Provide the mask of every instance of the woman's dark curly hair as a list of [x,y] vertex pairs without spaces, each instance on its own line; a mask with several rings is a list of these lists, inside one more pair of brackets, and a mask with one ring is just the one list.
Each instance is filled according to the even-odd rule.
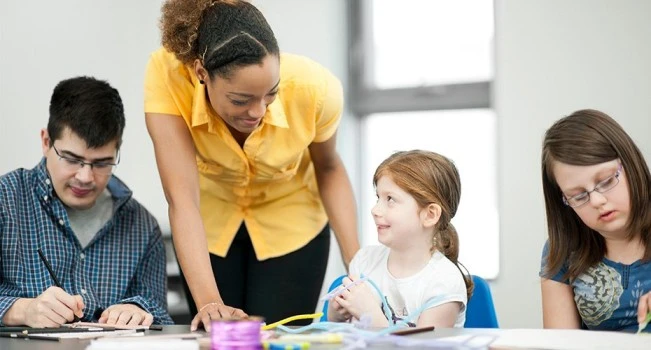
[[260,64],[265,57],[270,54],[279,56],[279,48],[273,31],[260,11],[253,5],[246,1],[240,0],[167,0],[162,7],[162,14],[160,22],[162,45],[186,65],[192,65],[195,60],[199,58],[212,79],[216,75],[227,78],[234,68],[255,64]]

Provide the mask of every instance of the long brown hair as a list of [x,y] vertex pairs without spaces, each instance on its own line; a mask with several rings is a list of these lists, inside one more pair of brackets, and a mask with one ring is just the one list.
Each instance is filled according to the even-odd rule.
[[643,155],[630,137],[617,122],[603,112],[587,109],[577,111],[555,122],[545,133],[542,151],[542,179],[547,218],[549,251],[544,275],[548,277],[555,275],[565,263],[569,266],[565,278],[574,279],[590,267],[602,260],[606,252],[605,240],[601,235],[584,224],[572,208],[563,204],[561,191],[554,177],[553,170],[554,161],[572,165],[585,166],[598,164],[619,159],[628,182],[631,211],[627,227],[630,240],[637,233],[641,233],[641,239],[646,248],[644,260],[651,258],[651,247],[648,242],[651,237],[651,191],[651,176]]
[[471,277],[461,271],[460,264],[458,260],[459,250],[458,232],[450,221],[455,215],[461,198],[461,186],[459,173],[453,162],[447,158],[434,152],[419,150],[397,152],[393,154],[379,165],[375,172],[373,179],[374,187],[382,176],[388,175],[400,188],[410,194],[416,201],[420,208],[425,208],[433,202],[441,206],[441,216],[436,226],[433,238],[433,244],[432,248],[440,251],[458,267],[465,281],[468,299],[472,295],[473,285]]

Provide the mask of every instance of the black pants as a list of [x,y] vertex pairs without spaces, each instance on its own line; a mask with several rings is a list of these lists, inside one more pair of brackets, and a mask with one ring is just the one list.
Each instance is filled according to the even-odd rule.
[[[330,231],[328,223],[319,234],[303,248],[283,256],[262,261],[257,260],[247,229],[243,222],[225,258],[210,254],[211,264],[224,304],[241,309],[249,315],[262,316],[267,324],[295,315],[313,313],[317,305],[328,261],[330,242]],[[191,297],[186,280],[182,275],[183,283],[192,317],[197,314],[197,308]],[[308,325],[313,320],[298,320],[289,325]]]

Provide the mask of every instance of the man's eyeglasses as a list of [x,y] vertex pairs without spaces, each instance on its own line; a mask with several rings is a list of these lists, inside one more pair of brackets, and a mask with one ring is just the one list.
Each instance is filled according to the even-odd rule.
[[116,163],[104,162],[86,162],[79,159],[66,156],[60,154],[57,148],[52,143],[52,147],[62,163],[65,169],[71,172],[75,172],[81,169],[86,165],[90,167],[94,174],[99,175],[110,175],[113,171],[115,167],[119,164],[119,152],[118,154]]
[[589,191],[585,191],[578,194],[574,196],[567,198],[563,195],[563,200],[564,204],[574,208],[581,206],[588,202],[590,199],[590,193],[595,192],[604,193],[610,190],[616,186],[619,182],[619,178],[622,169],[622,165],[620,164],[616,172],[611,176],[598,183],[593,190]]

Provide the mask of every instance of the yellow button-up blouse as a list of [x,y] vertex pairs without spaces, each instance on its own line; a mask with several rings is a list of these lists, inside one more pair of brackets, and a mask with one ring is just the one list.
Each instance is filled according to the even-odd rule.
[[194,72],[162,47],[151,55],[145,76],[145,112],[177,115],[184,119],[194,141],[200,185],[200,207],[210,253],[225,257],[242,220],[246,225],[258,260],[285,255],[304,246],[319,233],[328,220],[320,198],[308,147],[313,142],[324,142],[334,135],[341,117],[343,106],[343,95],[340,81],[321,65],[304,57],[283,53],[280,60],[280,83],[277,98],[269,105],[261,124],[247,139],[243,147],[239,146],[220,117],[216,115],[205,96],[204,85],[199,84]]

